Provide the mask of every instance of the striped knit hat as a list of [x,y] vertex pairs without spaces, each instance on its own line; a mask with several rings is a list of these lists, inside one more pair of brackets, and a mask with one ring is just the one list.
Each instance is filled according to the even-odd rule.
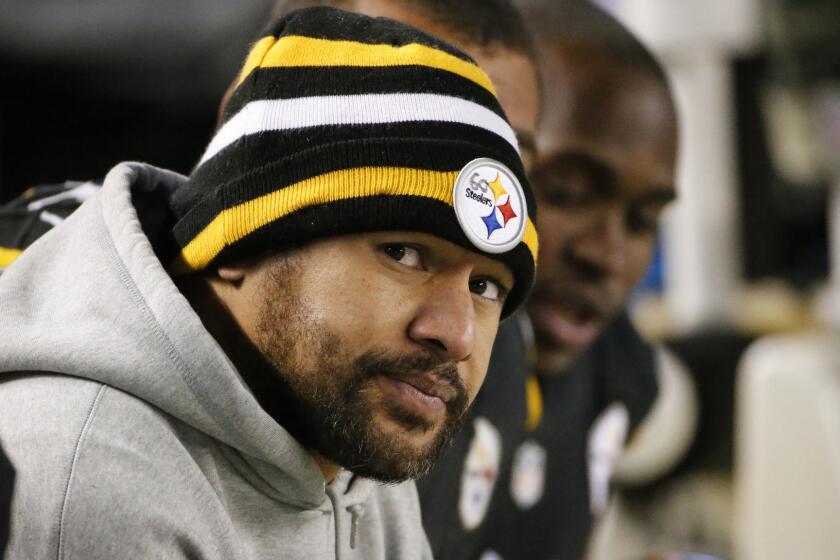
[[172,271],[184,273],[329,236],[375,231],[404,230],[430,233],[509,265],[516,282],[504,309],[505,317],[521,303],[533,283],[537,255],[536,210],[532,192],[524,173],[515,136],[499,104],[488,76],[463,52],[408,25],[384,18],[372,18],[327,7],[318,7],[295,11],[276,21],[252,49],[224,111],[223,122],[188,181],[173,194],[172,205],[177,221],[173,233],[181,249]]

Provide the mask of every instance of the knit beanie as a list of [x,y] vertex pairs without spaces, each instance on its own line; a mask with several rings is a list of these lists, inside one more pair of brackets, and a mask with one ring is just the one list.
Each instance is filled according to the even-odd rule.
[[223,112],[222,123],[187,182],[172,194],[171,205],[176,218],[174,236],[180,250],[172,269],[178,275],[331,236],[376,231],[406,230],[431,234],[508,265],[516,279],[502,312],[505,317],[521,304],[533,284],[538,248],[535,201],[522,166],[516,137],[498,101],[491,80],[467,55],[438,39],[408,25],[385,18],[373,18],[328,7],[314,7],[293,12],[275,21],[253,46]]

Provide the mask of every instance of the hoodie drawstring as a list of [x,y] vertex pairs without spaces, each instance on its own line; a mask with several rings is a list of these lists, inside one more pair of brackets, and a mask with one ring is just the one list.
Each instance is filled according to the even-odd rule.
[[359,523],[364,514],[364,506],[360,504],[357,504],[346,508],[351,515],[350,547],[352,549],[356,548],[357,535]]

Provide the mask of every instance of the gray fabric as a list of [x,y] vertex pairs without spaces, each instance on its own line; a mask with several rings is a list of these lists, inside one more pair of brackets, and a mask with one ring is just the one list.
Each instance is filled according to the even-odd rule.
[[289,434],[263,411],[232,365],[162,267],[140,226],[130,188],[177,184],[185,178],[140,164],[122,164],[110,172],[101,193],[29,248],[0,278],[0,438],[18,473],[8,554],[11,559],[201,558],[206,559],[331,558],[430,558],[413,483],[387,486],[346,474],[327,487],[317,465]]

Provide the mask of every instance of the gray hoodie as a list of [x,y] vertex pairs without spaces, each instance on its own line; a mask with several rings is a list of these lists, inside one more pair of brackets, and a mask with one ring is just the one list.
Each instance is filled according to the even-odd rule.
[[100,193],[30,248],[0,278],[0,439],[17,471],[8,557],[15,560],[58,559],[198,558],[203,559],[355,558],[364,559],[430,558],[429,547],[422,529],[414,484],[383,485],[344,473],[328,486],[312,457],[261,408],[231,363],[166,273],[139,221],[136,201],[155,189],[176,187],[184,177],[140,164],[121,164],[110,172]]

